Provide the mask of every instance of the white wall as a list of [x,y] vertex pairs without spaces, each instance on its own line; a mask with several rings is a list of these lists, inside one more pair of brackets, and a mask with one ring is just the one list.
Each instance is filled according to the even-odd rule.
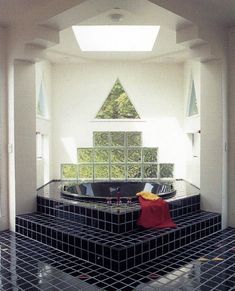
[[[100,130],[126,131],[130,130],[138,130],[143,132],[143,142],[144,146],[159,146],[160,154],[160,162],[172,162],[176,164],[175,172],[177,177],[184,178],[185,174],[185,136],[183,128],[184,116],[183,71],[183,65],[171,64],[147,64],[125,63],[100,63],[73,65],[53,65],[52,70],[52,94],[53,98],[52,102],[53,130],[53,178],[60,178],[60,163],[77,163],[76,150],[77,147],[83,147],[92,146],[92,132]],[[93,121],[96,115],[109,93],[117,77],[119,79],[143,121],[129,122],[111,122]]]
[[198,152],[198,156],[196,157],[193,156],[192,147],[192,133],[197,133],[200,129],[200,115],[197,115],[189,117],[187,116],[188,112],[189,101],[191,82],[193,78],[194,82],[196,94],[199,114],[200,114],[200,110],[201,88],[201,66],[200,62],[192,61],[187,61],[184,66],[184,123],[185,133],[187,133],[187,145],[190,153],[187,157],[186,166],[186,177],[185,175],[186,180],[190,182],[200,188],[200,151]]
[[[44,138],[44,144],[43,159],[37,159],[37,188],[43,185],[52,179],[52,173],[51,166],[52,168],[51,157],[52,152],[51,149],[51,64],[46,61],[42,61],[44,62],[39,62],[35,64],[36,96],[36,102],[39,95],[41,83],[43,79],[43,87],[46,100],[46,108],[47,116],[44,118],[37,116],[36,123],[36,131],[42,133],[40,134],[47,138],[46,142]],[[48,140],[48,147],[46,144]]]
[[223,205],[223,160],[224,143],[223,138],[223,109],[222,86],[222,61],[218,60],[215,60],[202,64],[201,77],[201,187],[202,199],[201,208],[204,210],[222,213]]

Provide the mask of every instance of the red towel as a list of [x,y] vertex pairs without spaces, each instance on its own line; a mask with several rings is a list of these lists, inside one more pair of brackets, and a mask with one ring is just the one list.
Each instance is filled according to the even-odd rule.
[[145,228],[172,228],[176,227],[176,225],[172,220],[170,216],[168,203],[164,200],[160,198],[156,200],[148,200],[144,199],[140,195],[139,200],[141,207],[141,213],[138,219],[137,224]]

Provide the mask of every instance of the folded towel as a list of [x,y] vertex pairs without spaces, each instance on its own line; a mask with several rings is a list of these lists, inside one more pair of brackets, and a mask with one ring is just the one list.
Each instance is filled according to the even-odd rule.
[[160,198],[153,200],[149,200],[142,197],[142,195],[137,195],[139,196],[139,200],[141,207],[141,213],[137,221],[137,224],[145,228],[172,228],[176,227],[176,225],[172,220],[170,216],[169,207],[168,203],[164,200]]
[[150,192],[145,192],[143,191],[136,194],[136,195],[140,197],[140,196],[145,199],[150,200],[155,200],[159,199],[159,196],[156,194],[154,194]]

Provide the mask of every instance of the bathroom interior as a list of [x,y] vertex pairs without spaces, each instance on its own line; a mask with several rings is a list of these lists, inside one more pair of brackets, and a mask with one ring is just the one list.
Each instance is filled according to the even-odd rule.
[[[234,243],[235,238],[233,212],[229,212],[229,200],[227,185],[227,145],[226,126],[224,122],[226,86],[226,64],[224,38],[220,35],[215,35],[212,28],[205,28],[150,1],[112,1],[94,1],[88,0],[49,19],[44,23],[49,30],[46,41],[36,37],[29,42],[28,59],[13,58],[12,65],[14,69],[10,79],[14,85],[14,103],[10,103],[14,120],[14,132],[8,136],[15,142],[9,145],[9,170],[15,172],[9,179],[9,223],[11,232],[3,232],[0,241],[3,252],[3,270],[9,268],[7,258],[11,257],[12,265],[20,268],[21,273],[10,273],[23,280],[19,281],[4,277],[3,290],[17,286],[20,290],[123,290],[185,290],[197,290],[231,290],[235,286],[234,267]],[[144,211],[138,192],[155,194],[166,204],[174,226],[156,227],[145,227],[139,224],[140,218]],[[134,30],[125,35],[129,30],[137,28],[139,36],[146,37],[146,28],[156,29],[151,49],[128,49],[128,40],[134,36]],[[94,29],[90,42],[97,41],[114,44],[112,48],[95,48],[82,49],[80,29],[85,29],[85,40],[89,38],[89,28]],[[114,28],[106,38],[101,40],[99,28]],[[115,27],[126,30],[113,38]],[[213,277],[224,268],[222,275],[218,283]],[[53,30],[57,27],[59,39],[53,38]],[[140,44],[145,44],[148,40],[141,39]]]

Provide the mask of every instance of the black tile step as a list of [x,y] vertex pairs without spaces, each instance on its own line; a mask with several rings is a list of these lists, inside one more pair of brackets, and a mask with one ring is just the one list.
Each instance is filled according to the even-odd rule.
[[[105,203],[87,202],[75,201],[61,198],[60,190],[62,185],[60,181],[54,181],[43,187],[38,190],[37,205],[37,211],[53,217],[57,217],[71,221],[78,222],[85,225],[91,226],[114,233],[124,233],[136,229],[136,221],[140,212],[140,207],[139,203],[134,203],[128,204],[124,203],[120,206],[117,206],[114,202],[112,205]],[[177,180],[173,182],[176,190],[176,195],[172,198],[166,200],[169,204],[170,214],[173,219],[183,215],[195,213],[200,211],[200,189],[183,180]]]
[[[115,233],[122,233],[133,230],[137,228],[136,222],[141,210],[139,203],[131,204],[133,205],[109,206],[104,204],[84,203],[75,204],[70,201],[56,201],[42,197],[37,197],[37,211],[53,217],[56,217],[79,223]],[[170,214],[173,219],[183,215],[195,213],[200,211],[200,194],[187,197],[181,197],[177,199],[171,199],[167,200],[169,204]]]
[[179,217],[175,219],[177,225],[177,229],[145,230],[136,230],[126,233],[120,234],[116,234],[74,222],[37,213],[17,216],[16,221],[16,232],[58,249],[115,271],[123,271],[153,259],[213,233],[221,229],[221,218],[220,214],[200,211],[201,212]]

